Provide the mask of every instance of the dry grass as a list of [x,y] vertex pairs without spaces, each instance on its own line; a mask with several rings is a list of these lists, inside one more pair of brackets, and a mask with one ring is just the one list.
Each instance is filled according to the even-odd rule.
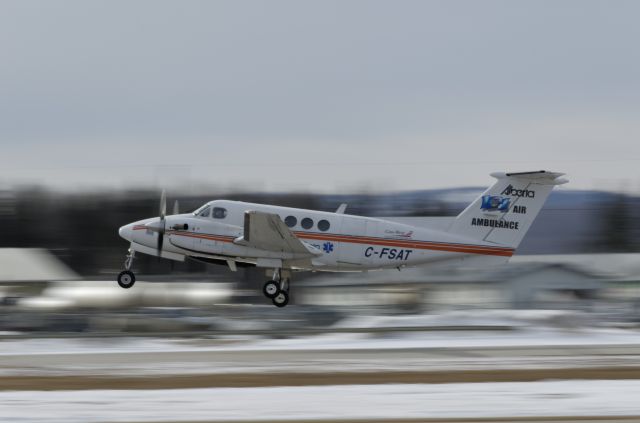
[[0,376],[0,390],[79,390],[102,389],[177,389],[227,387],[313,386],[333,385],[371,384],[465,383],[486,382],[526,382],[555,379],[562,380],[582,379],[587,380],[608,380],[640,379],[640,367],[602,367],[598,368],[532,369],[505,369],[450,371],[428,371],[346,372],[312,373],[256,373],[132,376]]

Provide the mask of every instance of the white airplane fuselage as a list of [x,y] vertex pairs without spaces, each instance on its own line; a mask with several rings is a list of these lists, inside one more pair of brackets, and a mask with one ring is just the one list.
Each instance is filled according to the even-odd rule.
[[[323,271],[358,271],[417,266],[428,263],[479,257],[499,262],[504,261],[513,254],[514,248],[498,246],[494,243],[480,241],[449,233],[373,218],[327,212],[224,200],[217,200],[208,203],[199,210],[209,209],[209,215],[201,216],[195,213],[166,216],[166,231],[162,251],[156,251],[158,232],[149,229],[159,218],[145,219],[122,227],[119,232],[121,236],[131,242],[134,250],[181,261],[185,257],[204,258],[252,264],[260,267]],[[245,214],[248,210],[276,214],[305,245],[309,246],[314,255],[264,250],[243,245],[238,241],[243,236]]]

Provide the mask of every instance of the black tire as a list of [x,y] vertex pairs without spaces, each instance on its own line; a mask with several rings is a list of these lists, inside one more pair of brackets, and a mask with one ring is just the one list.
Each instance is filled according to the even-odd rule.
[[276,296],[277,296],[280,290],[278,282],[271,280],[265,283],[263,287],[263,293],[267,298],[272,299]]
[[124,270],[126,271],[123,271],[118,275],[117,280],[119,286],[124,289],[128,289],[132,287],[135,283],[136,279],[134,273],[130,271]]
[[285,307],[289,302],[289,296],[287,291],[281,290],[280,290],[277,295],[272,298],[272,301],[275,306],[281,308]]

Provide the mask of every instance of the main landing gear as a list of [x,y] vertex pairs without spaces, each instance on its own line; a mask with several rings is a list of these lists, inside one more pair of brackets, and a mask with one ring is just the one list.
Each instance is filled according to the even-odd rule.
[[279,269],[275,269],[273,275],[272,280],[268,280],[263,287],[263,293],[267,298],[271,299],[273,304],[277,307],[281,308],[286,306],[289,302],[289,285],[290,277],[289,272],[283,272]]
[[117,280],[118,284],[121,288],[128,289],[134,285],[136,280],[135,275],[132,271],[130,271],[133,261],[135,255],[135,251],[130,249],[124,264],[125,270],[119,273]]

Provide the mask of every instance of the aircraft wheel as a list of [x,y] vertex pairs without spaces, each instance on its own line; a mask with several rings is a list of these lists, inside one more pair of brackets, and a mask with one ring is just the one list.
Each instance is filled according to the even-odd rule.
[[117,278],[118,285],[122,288],[127,289],[131,288],[135,283],[136,280],[133,272],[126,270],[120,273]]
[[272,301],[274,305],[280,308],[284,307],[288,304],[289,300],[289,296],[287,292],[282,290],[277,293],[277,295],[272,298]]
[[278,282],[271,280],[265,283],[263,287],[263,294],[268,298],[272,299],[277,296],[279,291],[280,291]]

